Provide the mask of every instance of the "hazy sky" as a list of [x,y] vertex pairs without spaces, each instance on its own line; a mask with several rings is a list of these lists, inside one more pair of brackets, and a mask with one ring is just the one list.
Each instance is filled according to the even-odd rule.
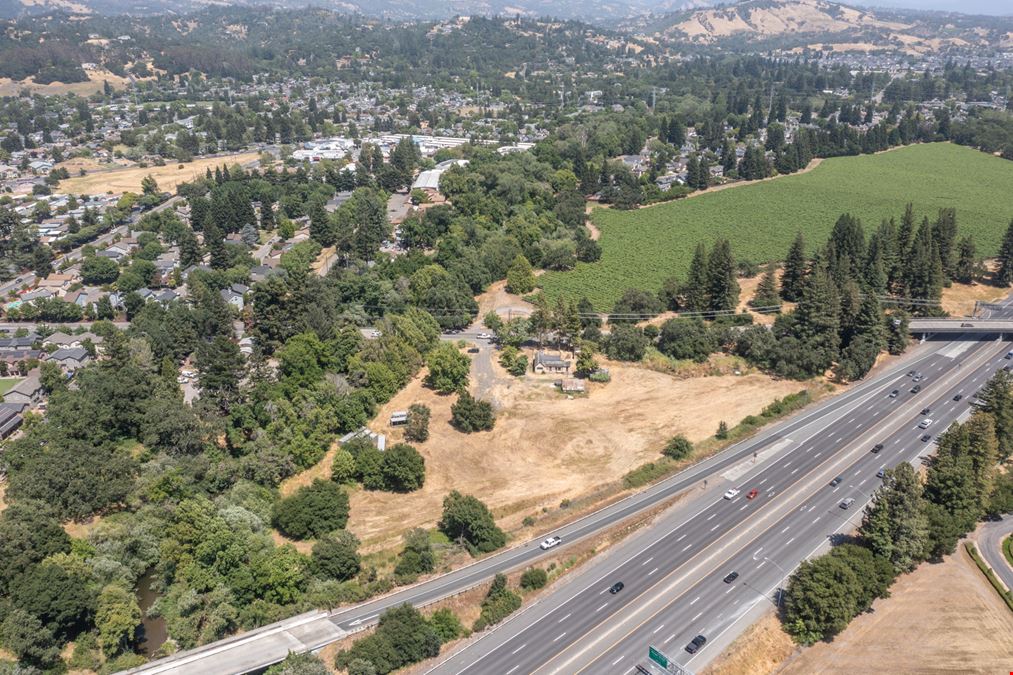
[[1013,15],[1013,0],[850,0],[841,0],[846,4],[856,4],[870,6],[892,7],[908,9],[915,9],[952,11],[970,14]]

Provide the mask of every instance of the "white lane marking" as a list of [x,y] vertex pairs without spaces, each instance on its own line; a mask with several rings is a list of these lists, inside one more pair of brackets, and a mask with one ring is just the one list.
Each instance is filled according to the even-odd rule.
[[681,550],[684,552],[691,548],[693,544],[689,544]]
[[795,475],[799,470],[801,468],[795,468],[791,473],[791,475]]
[[524,644],[523,644],[512,652],[512,654],[516,654],[526,647],[526,643]]
[[875,407],[874,403],[873,405],[871,405],[865,410],[871,411]]
[[745,504],[741,507],[740,507],[739,511],[741,511],[747,508],[748,508],[748,504],[749,503]]
[[693,605],[700,600],[700,596],[698,596],[695,598],[689,603],[691,607]]
[[663,646],[664,644],[668,644],[675,636],[675,634],[673,634],[669,636],[662,642]]
[[815,454],[814,457],[818,457],[823,453],[819,452]]
[[812,522],[812,524],[814,524],[818,522],[820,520],[821,516],[817,516]]
[[712,532],[719,528],[721,524],[719,523],[710,529],[710,532]]
[[566,634],[566,632],[563,632],[553,640],[553,644],[554,643],[563,638]]
[[840,486],[836,486],[832,492],[835,493],[840,489]]
[[709,521],[716,517],[717,514],[715,513],[712,514],[705,520]]
[[604,604],[599,607],[599,608],[595,610],[596,613],[599,612],[606,607],[607,607],[608,603],[604,603]]
[[767,482],[768,478],[765,478],[761,481],[760,481],[759,485],[762,485]]
[[792,461],[788,461],[782,466],[785,468],[789,467],[792,463]]
[[642,563],[641,562],[641,566],[643,566],[652,561],[654,556],[652,556],[648,558]]
[[652,634],[656,634],[657,633],[664,628],[664,624],[660,624],[652,633]]
[[730,586],[728,590],[725,593],[726,595],[730,593],[734,590],[735,590],[735,586]]
[[651,570],[648,574],[649,577],[658,571],[658,569],[656,566],[655,568]]
[[760,569],[761,568],[766,564],[766,560],[762,560],[757,566],[756,569]]
[[857,476],[861,474],[861,469],[859,469],[855,471],[853,475]]
[[793,537],[786,542],[786,546],[791,544],[795,539],[795,537]]
[[864,483],[869,479],[867,478],[866,478],[859,482],[859,486],[864,485]]
[[683,534],[679,537],[678,537],[676,541],[678,542],[682,540],[688,535],[684,534]]
[[611,665],[614,666],[618,664],[624,657],[626,655],[622,655],[619,657],[614,661],[613,661]]
[[854,418],[849,419],[847,423],[850,424],[852,424],[855,420],[856,418],[852,417]]
[[509,675],[515,671],[521,666],[519,664],[507,671],[507,675]]
[[843,436],[839,436],[836,440],[835,442],[839,442],[838,443],[843,440]]
[[569,613],[557,621],[557,623],[561,623],[570,617],[572,613]]
[[899,443],[900,441],[900,439],[896,439],[894,442],[895,445]]
[[790,524],[789,526],[785,526],[781,533],[782,534],[786,532],[790,529]]
[[701,615],[702,617],[702,613],[703,612],[699,613],[691,619],[691,622],[693,622],[700,618]]

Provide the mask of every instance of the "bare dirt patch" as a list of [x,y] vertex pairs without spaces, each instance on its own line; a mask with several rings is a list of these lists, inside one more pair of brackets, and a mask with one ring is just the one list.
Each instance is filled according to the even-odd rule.
[[400,441],[403,431],[387,427],[390,413],[420,402],[432,408],[429,441],[416,445],[426,460],[426,483],[422,490],[406,495],[359,491],[352,493],[349,528],[371,549],[395,545],[401,533],[412,526],[432,527],[440,517],[443,497],[454,488],[478,496],[492,508],[501,525],[513,529],[525,516],[558,506],[563,499],[576,499],[647,461],[656,460],[665,441],[678,432],[697,442],[713,434],[721,419],[733,424],[746,415],[759,413],[770,401],[799,389],[798,382],[776,381],[763,375],[729,376],[683,379],[626,365],[611,364],[612,382],[607,385],[592,384],[587,396],[568,399],[555,389],[552,376],[511,379],[495,386],[494,397],[500,406],[494,431],[464,435],[450,427],[450,407],[457,397],[438,395],[423,387],[420,375],[380,410],[370,429],[388,434],[388,443]]
[[487,290],[476,297],[479,308],[479,318],[484,317],[489,311],[495,311],[505,319],[518,316],[527,316],[534,310],[534,306],[520,296],[510,293],[505,289],[506,281],[501,280],[491,284]]
[[141,192],[141,181],[148,175],[154,177],[161,190],[172,191],[178,184],[204,175],[205,171],[224,165],[247,164],[259,158],[259,153],[249,152],[237,154],[198,159],[188,163],[169,162],[164,166],[136,167],[95,171],[83,176],[73,177],[60,183],[60,190],[67,193],[82,194]]
[[22,91],[27,89],[34,95],[48,96],[53,95],[63,95],[72,93],[81,96],[88,96],[102,90],[104,81],[109,83],[113,88],[121,90],[127,87],[130,82],[128,78],[122,77],[105,70],[86,71],[89,81],[73,83],[54,82],[47,84],[35,84],[33,77],[20,81],[15,81],[8,78],[0,78],[0,97],[7,96],[16,96]]
[[942,308],[952,316],[971,316],[976,302],[994,302],[1005,298],[1010,290],[981,283],[969,284],[952,283],[951,287],[943,289],[942,298]]

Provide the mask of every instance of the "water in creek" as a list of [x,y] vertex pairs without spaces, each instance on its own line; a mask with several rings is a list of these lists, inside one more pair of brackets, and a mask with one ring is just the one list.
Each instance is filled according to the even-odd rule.
[[158,595],[152,587],[154,579],[153,570],[149,570],[138,581],[137,599],[142,613],[142,627],[139,633],[140,651],[147,656],[152,656],[167,639],[167,631],[164,619],[160,616],[149,618],[147,612],[157,599]]

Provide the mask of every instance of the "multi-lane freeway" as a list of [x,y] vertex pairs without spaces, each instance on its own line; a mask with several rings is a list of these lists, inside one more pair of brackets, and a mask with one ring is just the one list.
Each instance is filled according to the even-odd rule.
[[[932,407],[933,435],[968,408],[968,400],[945,403],[956,389],[969,396],[1001,363],[1006,348],[996,342],[959,341],[955,340],[916,346],[898,365],[845,392],[647,489],[551,532],[562,537],[565,546],[598,534],[681,494],[690,496],[688,504],[594,562],[545,598],[437,666],[437,672],[499,673],[556,672],[625,672],[639,660],[643,639],[641,624],[650,625],[651,637],[675,653],[695,634],[708,634],[709,642],[700,653],[707,659],[745,610],[765,600],[784,574],[830,532],[854,525],[869,494],[876,488],[878,467],[893,465],[931,448],[913,428],[923,407]],[[281,660],[289,651],[315,649],[373,623],[384,610],[402,603],[425,605],[474,587],[498,572],[527,567],[545,556],[534,539],[445,575],[353,607],[295,617],[263,629],[148,664],[136,673],[245,673]],[[722,577],[733,568],[741,574],[736,583],[710,588],[707,574]],[[848,511],[835,509],[834,502],[849,495],[857,501]],[[626,587],[616,596],[602,591],[619,579]],[[920,393],[913,394],[912,369],[923,376]],[[729,486],[742,491],[731,500],[720,498]],[[758,552],[757,560],[742,562],[733,556]],[[691,583],[699,583],[697,595],[678,590]],[[825,486],[838,472],[843,477],[840,486]],[[878,442],[885,448],[874,456],[868,450]],[[745,499],[754,487],[758,493],[754,499]]]
[[[1006,365],[1007,342],[941,342],[914,360],[855,391],[830,413],[785,426],[756,444],[757,458],[725,473],[713,492],[689,509],[682,509],[618,552],[594,564],[576,579],[432,669],[437,673],[598,673],[614,675],[648,667],[648,646],[659,648],[684,670],[699,669],[748,624],[748,617],[776,600],[784,578],[801,561],[827,544],[829,536],[856,528],[865,505],[880,483],[879,470],[929,454],[937,434],[970,412],[974,393],[997,370]],[[693,656],[683,649],[698,634],[708,639]],[[625,585],[617,594],[608,589],[618,581]]]

